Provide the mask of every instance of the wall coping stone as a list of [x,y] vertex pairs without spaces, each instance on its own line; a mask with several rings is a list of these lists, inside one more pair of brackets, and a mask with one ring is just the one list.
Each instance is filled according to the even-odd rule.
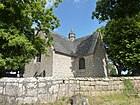
[[36,77],[38,78],[33,77],[19,78],[13,78],[9,77],[11,78],[8,77],[0,78],[0,82],[24,82],[22,81],[27,82],[37,82],[38,80],[38,82],[50,80],[56,81],[67,80],[72,80],[87,81],[103,81],[114,80],[115,81],[127,79],[134,80],[140,80],[140,76],[135,77],[137,76],[133,77],[115,77],[101,78],[63,78],[49,77]]

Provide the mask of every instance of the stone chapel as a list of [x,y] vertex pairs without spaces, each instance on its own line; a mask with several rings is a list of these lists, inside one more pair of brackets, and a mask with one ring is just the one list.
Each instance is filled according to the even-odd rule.
[[51,32],[51,33],[53,37],[53,45],[52,47],[48,49],[48,56],[47,56],[44,54],[43,54],[38,57],[37,57],[27,64],[26,64],[25,68],[24,77],[59,77],[63,78],[72,77],[107,77],[108,75],[108,69],[107,64],[108,62],[107,57],[103,43],[103,42],[101,38],[101,33],[99,32],[93,33],[95,34],[88,35],[84,37],[76,39],[73,29],[71,29],[69,35],[68,33],[68,38],[65,37],[57,33],[53,32]]

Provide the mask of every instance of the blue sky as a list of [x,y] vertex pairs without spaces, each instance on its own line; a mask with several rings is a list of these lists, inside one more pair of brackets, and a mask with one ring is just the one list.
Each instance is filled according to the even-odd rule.
[[58,18],[60,21],[61,26],[58,26],[60,27],[54,30],[54,31],[58,33],[67,37],[69,32],[72,26],[74,28],[74,32],[75,32],[77,38],[82,37],[88,35],[92,33],[98,28],[105,25],[105,23],[101,23],[100,25],[97,19],[92,20],[91,18],[92,12],[95,9],[96,5],[96,0],[63,0],[63,2],[57,7],[59,8],[54,9],[54,13]]

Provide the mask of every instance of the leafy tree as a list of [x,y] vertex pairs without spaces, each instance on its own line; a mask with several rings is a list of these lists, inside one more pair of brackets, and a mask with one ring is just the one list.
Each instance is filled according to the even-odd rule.
[[[46,53],[47,50],[46,47],[51,45],[52,39],[51,35],[49,34],[49,30],[52,30],[56,28],[60,25],[59,21],[55,15],[53,13],[53,8],[58,6],[58,4],[62,1],[60,0],[55,0],[54,5],[51,7],[47,8],[48,3],[52,3],[52,0],[0,0],[0,71],[11,70],[17,70],[23,67],[25,64],[27,62],[32,58],[40,54],[41,53]],[[47,41],[37,35],[39,31],[45,32],[48,39]]]
[[94,12],[93,10],[93,13],[92,18],[96,17],[100,22],[107,20],[111,20],[113,19],[118,20],[120,18],[132,17],[136,15],[140,12],[140,0],[97,0],[96,4],[96,8]]
[[109,57],[117,68],[118,70],[118,74],[121,75],[121,71],[128,70],[128,73],[134,75],[140,75],[140,47],[139,49],[140,43],[140,8],[138,5],[140,4],[140,0],[132,0],[134,1],[126,0],[98,0],[96,9],[93,13],[93,18],[96,17],[100,22],[103,21],[107,20],[108,21],[105,27],[104,32],[104,38],[105,46],[107,50]]
[[[105,42],[108,47],[107,49],[108,49],[109,56],[113,59],[114,63],[118,68],[118,69],[121,74],[121,70],[129,70],[127,71],[132,72],[133,70],[133,74],[139,74],[140,72],[139,67],[140,69],[140,48],[139,50],[140,42],[140,29],[139,22],[137,22],[135,18],[128,18],[130,19],[124,18],[126,19],[120,19],[117,21],[113,21],[109,22],[106,26],[106,33],[104,39]],[[121,66],[123,67],[118,67]]]

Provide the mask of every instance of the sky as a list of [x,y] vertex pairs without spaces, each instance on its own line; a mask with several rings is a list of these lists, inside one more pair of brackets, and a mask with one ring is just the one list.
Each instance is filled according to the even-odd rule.
[[68,35],[70,31],[71,28],[73,28],[76,36],[76,38],[82,37],[93,33],[98,28],[105,25],[105,23],[101,23],[100,25],[97,19],[92,20],[91,18],[92,14],[92,11],[95,10],[96,4],[96,0],[62,0],[64,1],[60,4],[59,4],[58,8],[56,8],[54,9],[54,13],[58,18],[60,20],[60,24],[62,25],[58,26],[60,27],[54,30],[54,31],[64,36],[68,37]]

